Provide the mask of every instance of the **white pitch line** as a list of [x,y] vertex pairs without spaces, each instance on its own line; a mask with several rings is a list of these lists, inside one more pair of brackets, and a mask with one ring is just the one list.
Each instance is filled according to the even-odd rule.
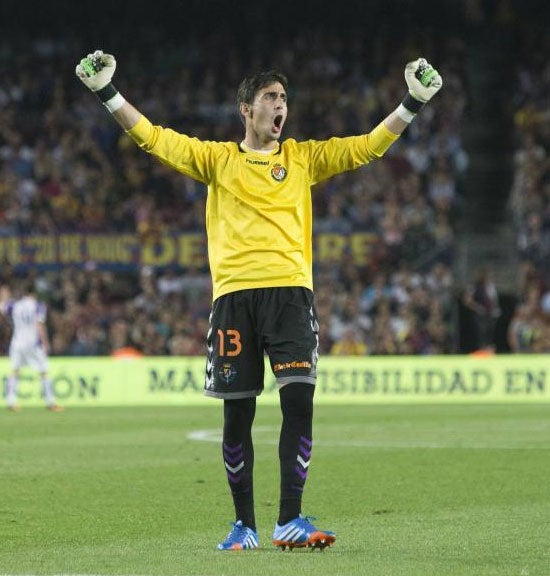
[[[316,446],[364,448],[369,449],[463,449],[467,450],[478,449],[513,450],[550,450],[549,446],[532,446],[504,444],[496,444],[465,442],[450,442],[414,441],[406,440],[399,442],[375,441],[364,440],[352,441],[344,441],[332,440],[328,441],[320,440],[314,440]],[[186,436],[189,440],[220,443],[222,442],[222,435],[219,429],[204,429],[193,431]],[[254,443],[260,445],[278,445],[279,441],[278,437],[270,439],[261,438],[255,438]],[[254,427],[254,433],[263,433],[270,432],[278,434],[278,428],[274,427]]]

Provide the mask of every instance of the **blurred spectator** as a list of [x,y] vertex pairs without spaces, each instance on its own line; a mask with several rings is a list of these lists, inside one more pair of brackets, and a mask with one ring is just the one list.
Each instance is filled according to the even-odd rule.
[[533,351],[533,345],[538,338],[539,326],[538,314],[535,307],[524,304],[516,307],[513,317],[508,327],[508,341],[511,351],[515,353],[527,353]]
[[463,298],[464,304],[471,312],[471,317],[473,321],[473,335],[474,349],[479,350],[494,351],[495,347],[495,325],[496,321],[501,314],[498,292],[487,268],[482,268],[472,283],[466,287]]
[[336,340],[332,346],[330,352],[331,355],[342,356],[360,356],[368,354],[368,348],[362,337],[361,333],[352,327],[349,327],[344,329],[339,339]]

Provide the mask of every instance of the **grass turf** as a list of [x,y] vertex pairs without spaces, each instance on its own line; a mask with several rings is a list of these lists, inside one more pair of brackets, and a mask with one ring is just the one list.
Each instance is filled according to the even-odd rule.
[[550,575],[550,489],[550,405],[422,406],[316,406],[313,459],[304,500],[304,513],[318,516],[317,525],[337,532],[336,546],[322,553],[299,550],[284,553],[273,547],[270,540],[278,509],[278,442],[279,408],[259,405],[254,436],[256,441],[255,494],[261,549],[249,552],[221,553],[214,548],[230,529],[232,509],[220,454],[221,403],[205,407],[77,408],[56,415],[35,407],[17,414],[0,412],[0,574],[200,575],[256,576],[313,575],[463,576]]

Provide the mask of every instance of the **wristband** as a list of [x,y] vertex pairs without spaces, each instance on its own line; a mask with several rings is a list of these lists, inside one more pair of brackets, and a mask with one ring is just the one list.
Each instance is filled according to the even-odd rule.
[[126,101],[124,97],[118,92],[112,98],[105,102],[103,102],[104,106],[108,109],[111,114],[121,108]]
[[104,103],[108,101],[116,95],[118,91],[110,81],[109,83],[100,89],[95,92],[99,99]]
[[415,118],[416,114],[407,109],[402,103],[401,103],[396,110],[397,115],[404,121],[407,123],[411,123],[414,118]]
[[109,111],[112,113],[119,109],[126,101],[122,95],[118,91],[111,82],[105,86],[95,92],[95,93]]
[[401,104],[409,111],[416,114],[422,109],[425,103],[416,99],[408,92],[403,99]]

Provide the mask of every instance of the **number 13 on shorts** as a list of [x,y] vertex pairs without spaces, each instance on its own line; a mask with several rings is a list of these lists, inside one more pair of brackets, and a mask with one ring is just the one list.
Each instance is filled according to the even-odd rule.
[[238,356],[242,350],[241,336],[239,331],[234,329],[228,329],[224,332],[221,328],[217,330],[218,338],[218,354],[221,358],[225,356],[230,357]]

